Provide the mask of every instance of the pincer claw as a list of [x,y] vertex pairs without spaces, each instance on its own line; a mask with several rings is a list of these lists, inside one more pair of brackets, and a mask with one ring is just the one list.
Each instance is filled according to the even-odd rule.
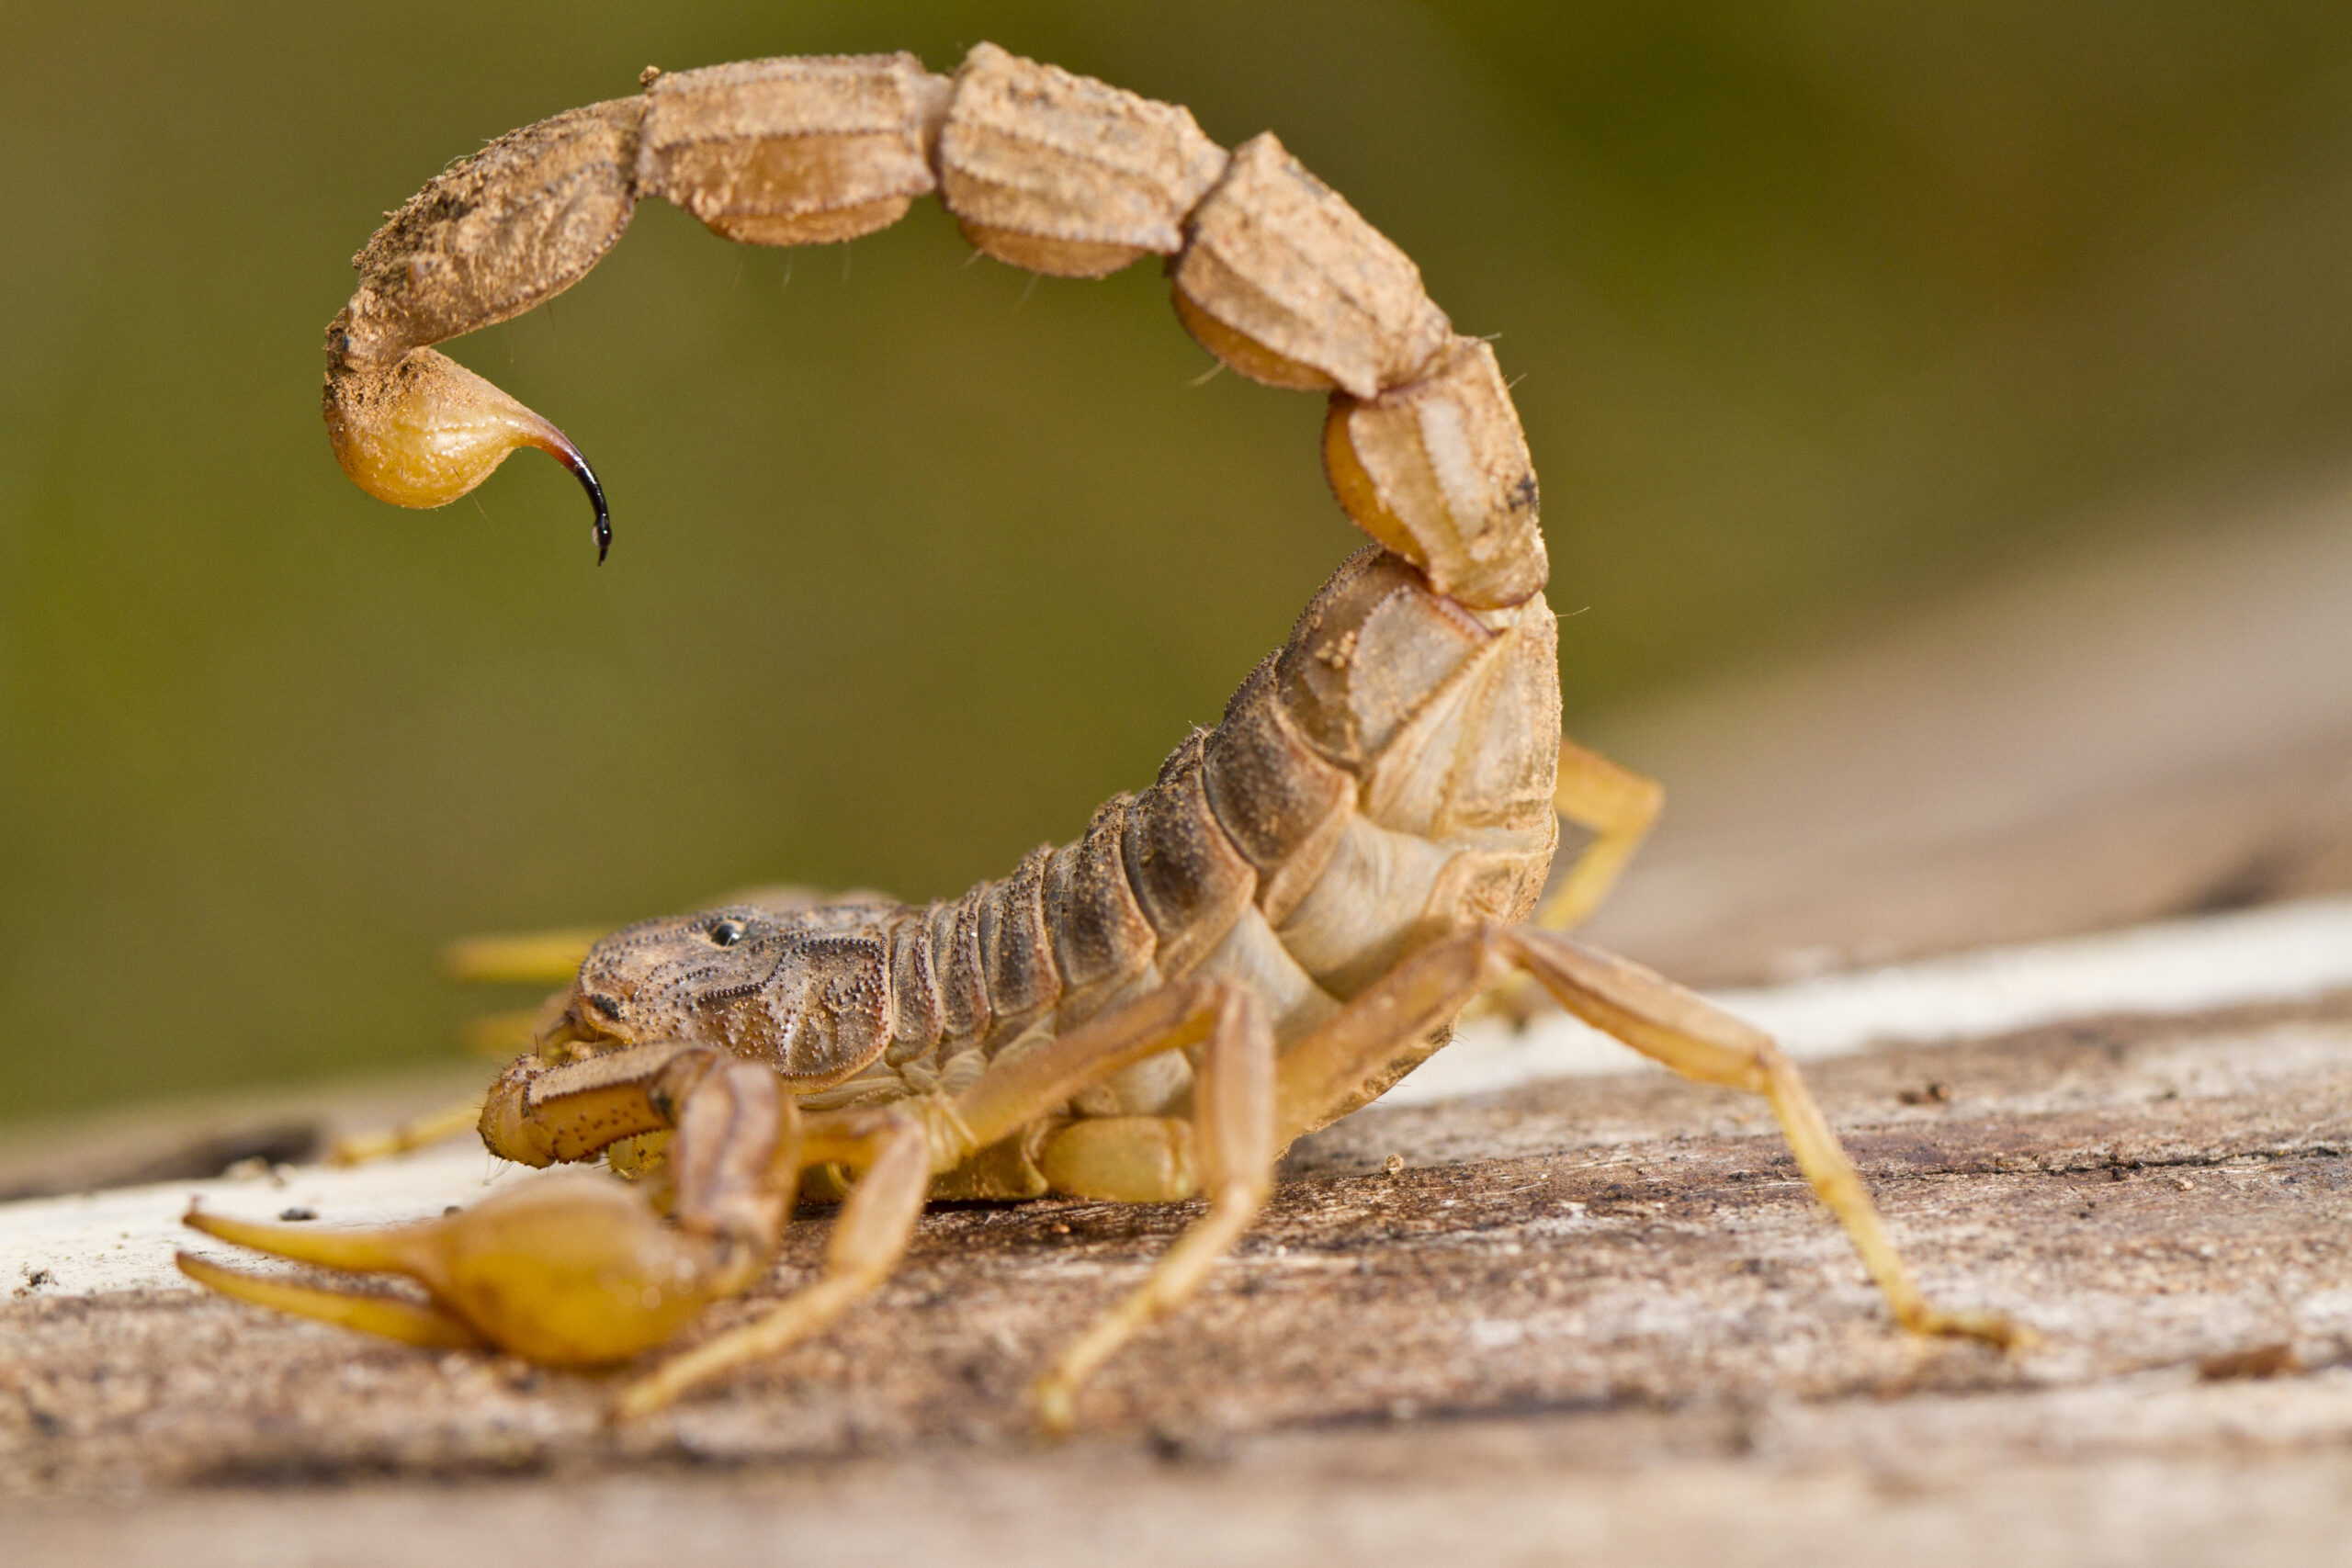
[[181,1271],[220,1292],[277,1309],[440,1348],[491,1344],[538,1363],[589,1367],[624,1360],[664,1341],[711,1300],[739,1289],[765,1259],[743,1246],[683,1231],[663,1223],[639,1195],[606,1179],[578,1173],[526,1179],[458,1213],[418,1224],[357,1232],[250,1223],[191,1210],[183,1222],[206,1235],[269,1255],[341,1271],[401,1274],[423,1286],[430,1304],[388,1295],[323,1288],[231,1269],[182,1253]]

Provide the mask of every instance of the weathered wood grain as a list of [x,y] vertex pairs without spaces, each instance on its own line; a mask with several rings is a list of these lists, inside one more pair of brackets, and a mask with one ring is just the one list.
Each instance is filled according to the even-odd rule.
[[[2133,1499],[2143,1522],[2174,1517],[2193,1495],[2283,1551],[2343,1498],[2352,1421],[2352,997],[2165,1021],[2119,1019],[1819,1064],[1815,1082],[1933,1292],[2016,1313],[2046,1337],[2025,1357],[1901,1339],[1753,1105],[1652,1074],[1534,1086],[1482,1100],[1361,1113],[1296,1150],[1269,1217],[1190,1312],[1139,1341],[1088,1397],[1085,1435],[1066,1451],[1038,1449],[1021,1425],[1018,1395],[1048,1350],[1133,1280],[1189,1211],[1055,1201],[934,1213],[876,1306],[828,1337],[639,1429],[606,1430],[596,1383],[477,1356],[431,1357],[180,1292],[60,1299],[18,1281],[0,1310],[0,1484],[28,1540],[92,1541],[96,1495],[162,1491],[221,1542],[288,1487],[359,1486],[365,1509],[440,1529],[449,1483],[479,1520],[537,1518],[591,1548],[589,1518],[549,1499],[629,1495],[699,1510],[715,1544],[764,1540],[756,1497],[786,1498],[815,1539],[944,1551],[988,1517],[1118,1492],[1121,1515],[1162,1525],[1209,1509],[1242,1555],[1296,1539],[1318,1508],[1399,1521],[1366,1555],[1393,1561],[1437,1518],[1505,1555],[1574,1526],[1592,1540],[1652,1540],[1666,1560],[1782,1560],[1750,1549],[1755,1527],[1822,1529],[1825,1549],[1970,1512],[2045,1545],[2076,1538],[2085,1496]],[[796,1222],[770,1294],[814,1267],[823,1230]],[[1028,1524],[1032,1561],[1078,1560],[1096,1537]],[[906,1483],[922,1502],[873,1520],[874,1497]],[[2274,1517],[2244,1503],[2267,1486],[2301,1502]],[[714,1314],[713,1330],[757,1308],[751,1300]]]

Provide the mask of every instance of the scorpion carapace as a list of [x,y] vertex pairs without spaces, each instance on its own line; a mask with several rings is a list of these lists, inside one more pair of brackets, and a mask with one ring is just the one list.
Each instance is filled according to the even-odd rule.
[[[908,55],[770,60],[647,77],[640,96],[573,111],[502,138],[428,184],[360,252],[360,287],[330,330],[325,416],[339,461],[372,494],[409,506],[452,501],[522,445],[588,468],[555,427],[427,345],[525,310],[579,278],[617,238],[640,196],[666,197],[730,240],[771,245],[844,240],[896,221],[915,197],[936,193],[976,247],[1044,274],[1091,276],[1163,254],[1182,322],[1218,360],[1262,382],[1329,392],[1323,460],[1342,508],[1372,537],[1308,604],[1288,643],[1243,681],[1216,728],[1185,738],[1148,788],[1112,799],[1070,843],[1035,850],[1006,878],[920,908],[868,897],[809,908],[751,902],[632,927],[596,943],[483,1110],[480,1130],[493,1153],[536,1166],[598,1157],[648,1178],[635,1190],[588,1176],[531,1182],[451,1216],[380,1233],[288,1229],[191,1215],[210,1235],[329,1268],[409,1275],[424,1299],[346,1293],[184,1261],[197,1278],[245,1298],[430,1345],[495,1344],[541,1361],[587,1365],[637,1355],[764,1272],[796,1190],[843,1195],[824,1274],[756,1319],[655,1367],[623,1395],[624,1411],[653,1410],[699,1382],[814,1333],[876,1285],[901,1254],[927,1196],[1207,1199],[1206,1211],[1140,1286],[1058,1358],[1038,1388],[1044,1418],[1066,1424],[1081,1381],[1128,1336],[1192,1292],[1260,1209],[1289,1142],[1376,1097],[1442,1043],[1465,1005],[1513,977],[1685,1076],[1764,1095],[1805,1173],[1909,1329],[2013,1340],[2004,1319],[1930,1310],[1915,1288],[1859,1178],[1794,1071],[1766,1037],[1648,971],[1562,936],[1605,891],[1657,809],[1655,785],[1560,739],[1556,642],[1532,461],[1491,347],[1455,333],[1407,257],[1265,134],[1227,153],[1186,112],[982,44],[946,79]],[[1540,909],[1564,815],[1592,835]]]

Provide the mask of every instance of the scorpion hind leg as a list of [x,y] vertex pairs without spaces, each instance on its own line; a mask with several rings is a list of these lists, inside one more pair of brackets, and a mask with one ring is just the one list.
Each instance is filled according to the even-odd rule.
[[1533,976],[1568,1012],[1689,1079],[1756,1094],[1766,1100],[1814,1193],[1843,1228],[1896,1322],[1916,1334],[1971,1338],[2010,1348],[2030,1347],[2037,1339],[2030,1329],[1996,1313],[1941,1311],[1928,1304],[1889,1234],[1869,1190],[1790,1061],[1766,1034],[1638,964],[1538,927],[1472,927],[1415,953],[1294,1047],[1281,1063],[1277,1112],[1283,1144],[1326,1124],[1360,1099],[1364,1083],[1380,1079],[1476,995],[1521,972]]
[[1654,825],[1663,804],[1663,789],[1654,781],[1565,739],[1560,742],[1555,812],[1592,835],[1533,914],[1531,923],[1544,930],[1563,932],[1583,922],[1608,895]]
[[[1560,741],[1554,808],[1558,817],[1590,835],[1572,857],[1566,857],[1530,923],[1548,931],[1568,931],[1582,923],[1607,897],[1655,824],[1664,802],[1660,784],[1565,738]],[[1497,1015],[1521,1028],[1552,1003],[1549,994],[1523,971],[1480,997],[1464,1014],[1465,1020]]]

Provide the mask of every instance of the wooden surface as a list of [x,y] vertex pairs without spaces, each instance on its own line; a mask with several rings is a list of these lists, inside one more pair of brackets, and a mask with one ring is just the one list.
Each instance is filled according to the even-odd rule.
[[[2183,1020],[2118,1019],[1820,1064],[1812,1075],[1931,1291],[1948,1302],[2011,1311],[2045,1336],[2030,1355],[1909,1341],[1890,1329],[1849,1250],[1804,1191],[1758,1106],[1646,1071],[1351,1118],[1295,1152],[1271,1214],[1192,1310],[1142,1340],[1095,1385],[1079,1439],[1046,1448],[1023,1425],[1020,1390],[1048,1351],[1133,1280],[1189,1211],[1069,1202],[950,1211],[925,1219],[908,1266],[854,1324],[663,1418],[616,1432],[600,1422],[600,1384],[476,1356],[433,1357],[177,1291],[59,1297],[19,1282],[0,1310],[0,1543],[76,1556],[104,1547],[181,1562],[394,1561],[390,1541],[503,1540],[550,1562],[613,1561],[640,1529],[720,1551],[787,1541],[878,1558],[1018,1540],[1029,1562],[1095,1560],[1114,1540],[1128,1561],[1280,1559],[1321,1540],[1369,1561],[1417,1561],[1444,1543],[1488,1560],[1859,1561],[1900,1540],[1923,1562],[1962,1561],[1962,1540],[2033,1561],[2190,1561],[2223,1542],[2301,1551],[2352,1538],[2352,997]],[[808,1275],[823,1222],[800,1220],[764,1295]]]
[[[513,1554],[562,1565],[657,1561],[1148,1562],[2114,1563],[2352,1560],[2352,995],[2178,1019],[2121,1016],[1814,1063],[1806,1068],[1937,1297],[2012,1312],[2045,1337],[2018,1357],[1898,1337],[1755,1105],[1644,1071],[1361,1113],[1296,1152],[1269,1215],[1190,1310],[1134,1345],[1090,1393],[1078,1438],[1046,1447],[1028,1435],[1019,1396],[1050,1351],[1133,1282],[1190,1211],[1059,1202],[930,1215],[906,1268],[855,1322],[650,1425],[606,1429],[600,1384],[478,1356],[432,1357],[157,1285],[182,1186],[121,1193],[123,1291],[17,1253],[0,1286],[0,1562],[399,1563]],[[2341,485],[2233,527],[1986,592],[1824,664],[1697,694],[1588,734],[1670,783],[1667,822],[1595,933],[1690,980],[1737,983],[2352,886],[2352,686],[2345,682],[2350,491]],[[469,1074],[430,1084],[131,1116],[0,1146],[0,1197],[194,1177],[235,1151],[281,1158],[323,1130],[417,1110]],[[807,1276],[823,1233],[801,1220],[762,1299]],[[279,1190],[265,1176],[218,1200],[267,1214]]]

